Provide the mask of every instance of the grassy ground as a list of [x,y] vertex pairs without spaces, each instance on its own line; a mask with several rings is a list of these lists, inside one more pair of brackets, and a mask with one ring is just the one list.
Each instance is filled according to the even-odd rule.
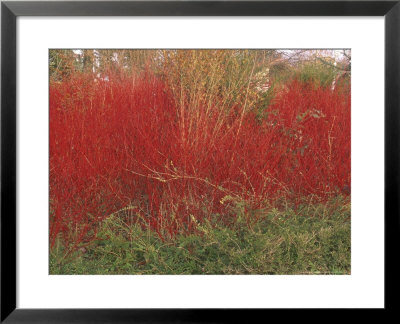
[[350,274],[351,245],[350,228],[350,204],[338,198],[327,204],[303,206],[295,210],[288,208],[284,210],[271,209],[258,224],[250,228],[240,218],[234,229],[210,223],[199,225],[199,235],[179,236],[169,242],[161,241],[155,233],[143,230],[137,225],[129,226],[116,216],[107,219],[102,225],[98,240],[65,258],[65,250],[59,244],[50,252],[50,274]]

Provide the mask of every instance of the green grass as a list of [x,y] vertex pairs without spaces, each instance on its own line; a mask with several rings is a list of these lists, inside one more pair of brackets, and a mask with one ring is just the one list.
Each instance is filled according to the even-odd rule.
[[59,245],[52,249],[50,256],[50,274],[350,274],[351,245],[350,228],[350,204],[338,198],[328,203],[304,206],[297,209],[269,210],[257,224],[250,228],[240,216],[235,228],[228,228],[217,223],[206,222],[198,226],[198,235],[181,235],[170,241],[163,241],[153,232],[141,229],[137,224],[129,226],[116,216],[111,217],[102,224],[98,240],[66,257],[64,249]]

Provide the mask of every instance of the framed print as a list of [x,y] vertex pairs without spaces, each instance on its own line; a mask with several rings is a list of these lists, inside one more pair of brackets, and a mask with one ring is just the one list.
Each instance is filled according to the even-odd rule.
[[234,322],[239,314],[250,318],[266,314],[268,309],[331,308],[394,309],[392,295],[398,281],[393,263],[398,232],[399,96],[399,5],[398,1],[190,1],[62,2],[4,1],[1,7],[1,160],[1,322]]

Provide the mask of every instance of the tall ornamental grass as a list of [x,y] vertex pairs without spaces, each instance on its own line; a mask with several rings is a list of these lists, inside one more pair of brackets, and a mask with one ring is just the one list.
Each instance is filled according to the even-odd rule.
[[[350,195],[350,97],[349,92],[297,81],[292,81],[276,89],[261,119],[251,83],[243,83],[235,94],[231,93],[225,98],[213,88],[198,84],[199,95],[192,97],[185,96],[187,89],[178,83],[171,83],[178,75],[163,77],[148,70],[136,76],[110,75],[107,79],[95,78],[89,73],[76,73],[61,82],[51,82],[50,87],[50,241],[52,247],[58,239],[72,249],[95,238],[99,224],[110,215],[124,217],[124,221],[137,223],[154,232],[162,239],[174,238],[177,234],[197,232],[202,223],[212,220],[229,227],[237,222],[237,217],[244,217],[246,225],[252,227],[262,216],[264,211],[289,205],[293,208],[305,202],[323,202],[335,195]],[[216,92],[211,96],[210,89]]]

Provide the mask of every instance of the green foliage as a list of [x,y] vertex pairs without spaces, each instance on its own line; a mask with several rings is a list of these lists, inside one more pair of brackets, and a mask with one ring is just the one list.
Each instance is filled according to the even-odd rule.
[[299,206],[296,210],[292,209],[281,210],[275,209],[264,212],[260,221],[250,227],[244,207],[238,204],[234,208],[238,217],[235,226],[229,228],[213,220],[198,224],[198,233],[185,236],[181,235],[170,241],[162,241],[156,234],[135,224],[129,225],[116,216],[112,216],[103,223],[98,240],[89,246],[80,248],[73,255],[65,256],[62,248],[53,249],[50,258],[50,274],[57,274],[350,274],[350,205],[338,198],[326,204],[319,204]]
[[72,50],[62,50],[54,49],[49,51],[49,73],[51,81],[60,81],[64,78],[69,76],[74,69],[76,64],[76,61]]
[[287,62],[280,62],[271,66],[270,69],[270,76],[273,81],[273,84],[277,87],[284,85],[294,79],[296,79],[304,83],[312,83],[316,86],[331,87],[335,79],[347,69],[332,58],[328,57],[313,57],[311,58],[302,60],[297,63],[292,65]]
[[327,87],[332,86],[333,82],[340,71],[331,62],[322,63],[326,61],[319,61],[313,62],[306,62],[306,63],[302,65],[297,74],[299,80],[305,83],[312,82],[318,86]]

